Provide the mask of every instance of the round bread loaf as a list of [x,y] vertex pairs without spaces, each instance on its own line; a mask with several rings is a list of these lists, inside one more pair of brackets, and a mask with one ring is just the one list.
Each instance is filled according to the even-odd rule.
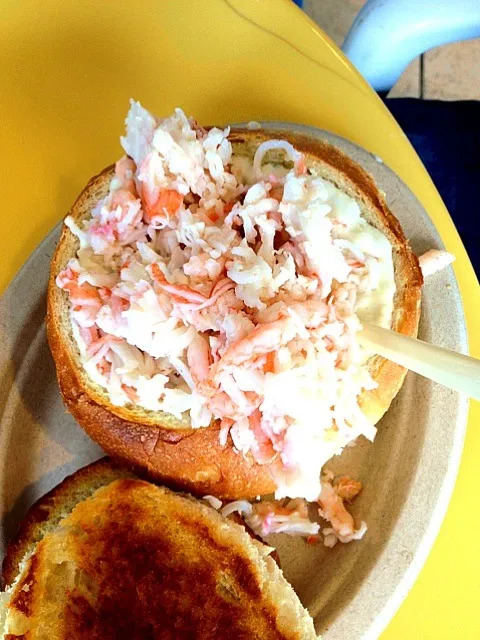
[[[212,494],[225,498],[247,498],[270,493],[276,489],[267,464],[257,464],[248,456],[238,455],[230,441],[223,447],[219,441],[219,425],[215,423],[206,428],[192,429],[187,419],[180,420],[169,414],[147,410],[133,404],[120,407],[112,404],[106,391],[90,379],[83,367],[71,327],[69,296],[55,285],[55,278],[75,254],[79,245],[76,237],[65,225],[52,262],[48,294],[47,330],[50,347],[55,361],[59,385],[66,406],[86,432],[110,455],[143,469],[152,477],[198,495]],[[346,194],[355,199],[368,223],[382,232],[392,245],[396,289],[391,326],[397,332],[410,336],[416,336],[419,319],[422,277],[417,258],[411,250],[398,221],[389,210],[384,198],[371,177],[362,168],[334,146],[310,137],[281,131],[281,136],[304,154],[306,166],[310,173],[330,181]],[[378,385],[376,389],[363,392],[359,399],[362,410],[374,424],[381,418],[400,389],[406,373],[405,369],[376,355],[365,364]],[[112,165],[90,180],[69,213],[78,224],[90,216],[92,207],[107,194],[114,169]],[[278,131],[233,129],[229,137],[235,154],[252,159],[259,144],[269,139],[279,137]],[[274,161],[283,162],[281,156]]]

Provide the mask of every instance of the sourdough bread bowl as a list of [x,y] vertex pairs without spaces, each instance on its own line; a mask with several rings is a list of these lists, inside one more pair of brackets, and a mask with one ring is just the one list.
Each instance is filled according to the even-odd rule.
[[[52,261],[48,295],[47,331],[49,343],[55,362],[60,389],[67,408],[83,428],[109,455],[144,470],[153,478],[199,495],[212,494],[224,498],[248,498],[273,492],[277,487],[269,463],[257,464],[250,454],[240,455],[230,439],[224,444],[220,444],[220,422],[215,420],[207,427],[193,429],[186,415],[179,419],[169,413],[148,410],[134,403],[117,406],[113,404],[106,390],[92,380],[86,372],[72,331],[69,296],[56,285],[56,278],[75,255],[79,247],[78,238],[65,225]],[[416,336],[419,321],[422,277],[417,258],[411,250],[398,221],[389,210],[383,194],[378,190],[373,180],[361,167],[332,145],[298,134],[271,131],[233,128],[229,135],[234,157],[242,157],[252,164],[257,149],[262,143],[280,137],[302,154],[309,175],[325,179],[357,202],[363,218],[387,238],[392,247],[395,287],[390,325],[395,331],[411,336]],[[402,386],[406,371],[397,365],[374,355],[364,364],[377,386],[361,393],[358,402],[365,415],[373,425],[381,418]],[[90,180],[68,214],[79,225],[90,218],[92,209],[98,201],[107,195],[115,171],[112,165]],[[292,166],[282,153],[275,149],[268,152],[268,162],[274,166]]]

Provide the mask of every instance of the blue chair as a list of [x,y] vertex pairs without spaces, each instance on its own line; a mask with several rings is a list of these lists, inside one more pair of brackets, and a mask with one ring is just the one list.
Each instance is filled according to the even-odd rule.
[[438,100],[392,99],[385,98],[386,93],[396,82],[408,64],[415,58],[429,49],[450,42],[480,37],[480,0],[433,0],[413,2],[409,0],[368,0],[357,16],[343,44],[343,51],[369,82],[384,98],[386,104],[412,143],[435,183],[452,217],[478,276],[480,272],[480,204],[477,185],[480,181],[480,102],[474,101],[443,102]]
[[[451,42],[480,37],[480,0],[368,0],[357,16],[342,46],[345,54],[380,95],[410,140],[431,176],[447,207],[463,241],[477,274],[480,274],[480,202],[478,185],[480,181],[480,101],[458,101],[450,102],[404,98],[388,99],[386,95],[410,62],[429,49]],[[302,5],[301,0],[295,4]]]
[[418,56],[431,48],[457,41],[480,37],[480,0],[368,0],[361,9],[343,43],[342,50],[376,91],[387,91],[393,87],[409,63]]

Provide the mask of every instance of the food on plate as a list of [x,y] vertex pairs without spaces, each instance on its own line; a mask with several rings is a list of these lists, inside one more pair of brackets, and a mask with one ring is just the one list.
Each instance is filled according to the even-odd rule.
[[137,102],[132,102],[122,143],[126,156],[91,180],[68,214],[52,264],[48,296],[48,336],[64,401],[81,426],[112,456],[145,469],[151,476],[195,493],[229,499],[250,498],[275,491],[275,497],[316,501],[322,492],[321,469],[326,462],[361,435],[373,440],[377,423],[402,385],[405,369],[361,349],[355,337],[364,319],[411,336],[416,335],[419,317],[422,273],[400,227],[370,176],[339,150],[323,141],[284,130],[202,128],[179,109],[165,120],[156,119]]
[[454,262],[455,256],[444,250],[430,249],[419,257],[419,264],[424,278],[434,274],[448,266]]
[[7,551],[2,574],[8,588],[1,595],[0,628],[1,638],[62,639],[99,638],[103,640],[145,638],[252,638],[304,640],[316,638],[312,620],[270,554],[272,549],[251,537],[242,526],[225,519],[212,508],[187,495],[178,494],[139,479],[106,459],[78,471],[34,505]]
[[316,543],[322,538],[325,546],[332,547],[339,541],[345,543],[361,539],[367,530],[367,525],[363,521],[357,526],[345,503],[350,504],[362,490],[362,484],[345,475],[335,478],[331,471],[323,469],[321,480],[321,490],[318,500],[317,514],[330,525],[321,528],[307,502],[301,498],[272,501],[267,499],[254,502],[240,500],[224,503],[214,496],[203,496],[205,500],[225,517],[229,517],[233,513],[240,514],[245,524],[260,538],[266,538],[272,534],[282,534],[305,537],[309,543]]

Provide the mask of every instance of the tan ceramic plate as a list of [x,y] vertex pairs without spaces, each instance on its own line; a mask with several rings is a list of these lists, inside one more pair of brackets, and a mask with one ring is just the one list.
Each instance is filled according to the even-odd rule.
[[[450,497],[460,458],[466,422],[467,399],[409,373],[402,391],[381,423],[375,444],[362,442],[328,465],[336,472],[347,472],[361,479],[365,488],[355,505],[355,513],[368,523],[368,533],[362,541],[327,549],[320,545],[308,546],[301,540],[279,536],[273,541],[278,547],[284,572],[315,619],[318,631],[323,633],[325,640],[377,638],[407,593],[423,564],[440,526]],[[100,456],[102,452],[80,429],[64,410],[57,387],[54,369],[45,336],[45,296],[49,263],[58,235],[58,227],[40,245],[21,270],[0,302],[0,478],[2,525],[0,542],[2,549],[30,505],[68,474]],[[424,210],[404,184],[377,158],[342,139],[322,131],[300,126],[271,124],[318,136],[336,144],[367,169],[386,193],[389,206],[398,218],[417,253],[433,247],[441,247],[440,239]],[[467,342],[461,301],[452,269],[431,277],[424,289],[420,337],[435,344],[466,352]]]

